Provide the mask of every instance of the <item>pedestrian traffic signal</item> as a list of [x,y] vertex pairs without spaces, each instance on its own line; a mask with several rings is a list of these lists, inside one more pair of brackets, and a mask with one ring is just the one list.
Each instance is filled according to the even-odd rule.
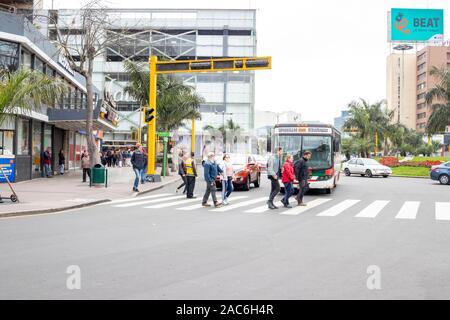
[[155,117],[154,113],[155,109],[150,107],[151,108],[146,108],[145,111],[145,122],[149,123],[150,122],[155,118]]

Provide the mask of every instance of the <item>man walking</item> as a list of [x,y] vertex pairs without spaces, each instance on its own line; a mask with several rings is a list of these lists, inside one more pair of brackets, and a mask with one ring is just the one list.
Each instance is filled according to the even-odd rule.
[[131,158],[131,164],[132,164],[135,175],[136,176],[134,182],[133,191],[138,192],[139,192],[138,187],[140,179],[142,184],[142,178],[144,175],[144,170],[146,169],[147,165],[147,158],[143,150],[142,146],[138,143],[136,146],[136,150],[133,153],[133,154]]
[[195,182],[197,175],[198,177],[194,156],[196,155],[192,151],[190,157],[183,162],[183,170],[185,174],[185,175],[187,198],[196,198],[194,195]]
[[176,192],[177,193],[178,193],[180,189],[184,187],[183,192],[184,195],[187,192],[186,179],[185,165],[184,154],[185,153],[181,152],[179,154],[178,169],[178,173],[180,176],[182,180],[182,183],[177,187]]
[[310,151],[305,151],[302,158],[299,159],[294,165],[296,179],[297,179],[299,187],[299,191],[297,195],[297,201],[299,206],[306,206],[306,205],[303,201],[303,197],[305,193],[306,193],[308,189],[309,169],[307,162],[311,158],[312,154]]
[[203,198],[202,205],[205,207],[210,207],[211,205],[207,203],[207,202],[211,193],[213,201],[215,208],[222,206],[217,200],[216,193],[216,184],[215,180],[218,174],[220,174],[222,171],[216,163],[214,158],[215,156],[213,152],[209,152],[207,159],[204,164],[204,176],[206,183],[206,190]]
[[276,196],[280,190],[280,186],[278,180],[281,174],[281,159],[283,152],[282,147],[276,148],[276,153],[269,158],[267,166],[267,175],[269,180],[271,180],[271,191],[269,196],[269,200],[267,202],[269,209],[279,209],[274,205],[273,201]]

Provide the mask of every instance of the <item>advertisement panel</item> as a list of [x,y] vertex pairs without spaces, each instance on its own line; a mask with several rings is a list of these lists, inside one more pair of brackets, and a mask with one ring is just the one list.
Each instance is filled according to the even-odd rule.
[[422,42],[443,40],[444,28],[444,13],[442,9],[416,9],[392,8],[390,14],[390,41],[410,41],[414,42],[417,41]]
[[[14,182],[15,180],[15,157],[13,156],[0,156],[0,166],[10,182]],[[0,170],[0,183],[6,183],[6,180],[4,176]]]

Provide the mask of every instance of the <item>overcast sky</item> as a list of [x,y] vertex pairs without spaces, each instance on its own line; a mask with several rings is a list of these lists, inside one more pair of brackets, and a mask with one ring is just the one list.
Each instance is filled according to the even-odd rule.
[[[450,38],[450,0],[323,0],[297,1],[277,0],[167,0],[163,1],[139,0],[108,0],[109,6],[119,8],[248,8],[257,9],[257,55],[271,55],[273,59],[273,70],[256,72],[256,108],[260,110],[292,110],[302,113],[302,120],[318,120],[330,123],[351,100],[362,97],[372,101],[385,99],[385,60],[390,48],[387,42],[387,11],[394,7],[401,8],[441,8],[445,10],[444,15],[446,39]],[[76,8],[82,1],[65,1],[53,0],[54,8]],[[47,9],[51,4],[52,0],[44,0],[44,5]]]

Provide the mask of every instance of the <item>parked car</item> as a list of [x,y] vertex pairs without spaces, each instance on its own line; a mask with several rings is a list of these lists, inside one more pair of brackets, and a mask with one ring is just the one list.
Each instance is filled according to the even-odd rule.
[[[260,186],[261,170],[254,156],[250,155],[246,156],[237,154],[230,154],[230,159],[233,166],[234,177],[233,181],[233,185],[236,189],[241,188],[245,191],[249,190],[252,183],[257,188]],[[216,185],[218,189],[221,189],[221,183],[219,175],[216,179]]]
[[367,158],[356,158],[350,160],[343,165],[344,172],[346,176],[350,176],[352,174],[359,174],[362,176],[372,177],[375,176],[382,176],[386,178],[392,174],[392,170],[388,167],[381,164],[377,161],[373,159]]
[[449,161],[439,165],[431,167],[430,175],[430,179],[439,181],[441,184],[446,185],[450,184],[450,161]]

